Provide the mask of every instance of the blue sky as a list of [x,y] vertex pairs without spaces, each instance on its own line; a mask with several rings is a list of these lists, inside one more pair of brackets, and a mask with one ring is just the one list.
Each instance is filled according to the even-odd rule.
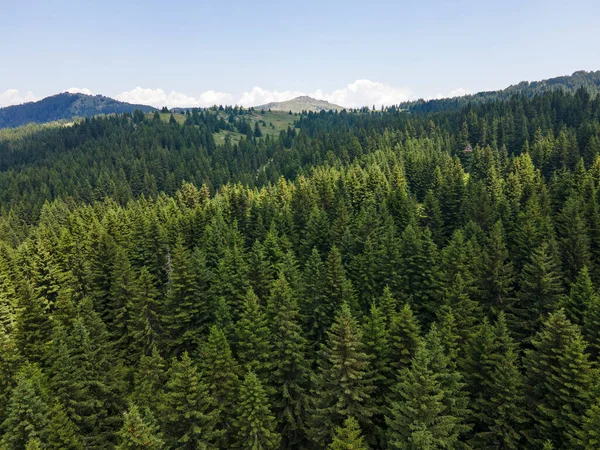
[[0,0],[0,106],[39,98],[73,88],[132,101],[173,106],[224,103],[256,104],[306,93],[350,106],[390,103],[421,97],[427,98],[502,88],[523,80],[537,80],[584,70],[600,70],[600,0],[445,1],[439,0],[409,1],[244,1],[66,0]]

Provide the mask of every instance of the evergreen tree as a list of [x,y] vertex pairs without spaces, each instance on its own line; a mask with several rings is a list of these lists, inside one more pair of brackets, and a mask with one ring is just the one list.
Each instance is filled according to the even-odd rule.
[[347,417],[354,417],[361,423],[364,430],[370,430],[372,426],[373,405],[371,395],[374,390],[368,356],[364,349],[361,331],[351,312],[350,307],[344,302],[336,315],[333,324],[328,332],[327,343],[323,345],[319,357],[319,368],[314,396],[315,404],[311,417],[310,435],[312,440],[320,445],[331,440],[336,427],[342,426]]
[[555,309],[559,302],[559,297],[562,292],[559,269],[551,252],[548,243],[544,242],[532,252],[529,260],[525,264],[521,273],[520,290],[517,295],[520,303],[519,310],[525,312],[526,317],[519,318],[519,322],[523,324],[523,333],[530,335],[539,328],[540,319]]
[[561,306],[564,308],[568,318],[571,322],[579,325],[583,325],[584,317],[591,306],[598,301],[598,295],[595,291],[587,267],[583,266],[575,281],[571,286],[569,296],[564,298]]
[[581,430],[577,432],[577,434],[571,441],[572,448],[581,448],[587,450],[597,448],[600,443],[600,399],[597,399],[588,410],[582,420]]
[[431,366],[432,360],[430,353],[424,343],[419,343],[410,367],[403,368],[400,374],[399,382],[394,388],[386,421],[388,425],[388,442],[390,448],[405,449],[434,449],[455,448],[458,443],[457,418],[450,414],[445,403],[446,394],[440,380],[441,374],[437,373]]
[[581,430],[582,417],[590,406],[592,393],[591,377],[593,373],[585,351],[585,344],[577,326],[570,323],[562,309],[550,315],[532,341],[534,348],[525,352],[526,384],[527,388],[526,397],[529,415],[532,421],[531,429],[527,431],[527,439],[534,445],[539,445],[546,440],[551,440],[557,449],[569,448],[569,443]]
[[282,446],[288,448],[300,446],[305,444],[305,423],[307,412],[309,408],[308,388],[310,383],[311,370],[307,358],[308,343],[303,336],[300,321],[300,315],[297,303],[285,278],[281,277],[274,284],[268,306],[270,321],[270,334],[272,349],[272,365],[269,378],[269,385],[273,387],[272,402],[272,409],[277,421],[277,429],[282,438]]
[[501,313],[494,327],[485,319],[478,332],[469,342],[464,370],[471,400],[470,404],[471,418],[474,424],[470,441],[474,447],[515,449],[522,448],[523,442],[521,431],[527,419],[525,415],[523,391],[523,379],[520,370],[517,348],[509,334],[503,313]]
[[[136,449],[134,450],[149,449],[160,449],[164,448],[164,443],[161,437],[157,426],[153,424],[153,419],[149,420],[140,413],[139,409],[135,403],[131,403],[128,411],[124,412],[123,422],[123,426],[119,432],[120,442],[116,448],[119,450]],[[193,449],[198,447],[189,447]]]
[[391,362],[392,366],[396,371],[408,366],[418,345],[421,331],[420,325],[416,317],[415,317],[409,304],[407,302],[402,309],[392,322],[390,326]]
[[220,436],[216,432],[215,427],[219,420],[219,412],[209,392],[208,386],[201,381],[197,369],[185,351],[180,360],[174,359],[169,372],[169,379],[166,385],[165,394],[164,410],[162,416],[168,436],[168,440],[170,448],[185,449],[210,448]]
[[245,371],[252,371],[264,379],[270,371],[272,362],[271,348],[271,344],[269,340],[269,330],[267,321],[267,317],[254,292],[250,289],[242,306],[242,310],[240,314],[240,319],[236,324],[235,328],[236,338],[236,348],[237,360]]
[[236,410],[236,416],[234,422],[234,427],[237,431],[235,439],[234,447],[245,449],[278,449],[281,437],[275,430],[275,419],[271,412],[267,394],[256,374],[250,371],[245,377],[240,389],[239,398]]
[[8,450],[19,450],[25,448],[27,443],[32,439],[36,439],[42,442],[47,439],[50,421],[50,409],[48,405],[48,393],[46,383],[39,367],[33,364],[25,364],[19,371],[16,377],[16,385],[11,394],[6,410],[5,419],[1,426],[3,431],[1,441],[2,447]]
[[134,403],[144,410],[150,410],[156,417],[160,407],[164,400],[164,391],[166,380],[165,362],[155,346],[150,356],[142,356],[134,373],[134,379],[132,397]]
[[208,386],[209,392],[220,412],[220,419],[217,425],[217,429],[224,430],[225,434],[221,438],[221,446],[230,446],[232,420],[237,393],[239,386],[239,367],[233,356],[228,342],[223,331],[215,326],[211,326],[209,337],[201,350],[200,369],[202,383]]
[[369,449],[368,445],[364,443],[364,439],[361,435],[361,431],[357,421],[351,417],[345,420],[343,427],[339,427],[336,429],[333,441],[327,448],[329,450],[367,450]]

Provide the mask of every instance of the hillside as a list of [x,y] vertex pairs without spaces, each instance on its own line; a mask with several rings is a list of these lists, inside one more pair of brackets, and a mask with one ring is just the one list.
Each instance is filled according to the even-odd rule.
[[520,95],[530,98],[536,95],[555,90],[560,90],[572,93],[581,88],[587,89],[591,94],[600,91],[600,70],[588,72],[583,70],[575,72],[571,75],[561,76],[534,82],[524,81],[501,90],[479,92],[474,94],[458,97],[433,100],[426,100],[420,99],[399,104],[399,107],[414,112],[432,112],[460,108],[468,104],[477,104],[497,100],[502,100],[507,99],[513,96]]
[[310,111],[315,112],[335,110],[338,111],[345,109],[343,106],[336,105],[324,100],[315,99],[308,96],[300,96],[290,100],[281,102],[273,102],[253,107],[257,110],[266,110],[299,113],[303,111]]
[[65,93],[67,92],[44,98],[40,101],[0,108],[0,128],[15,127],[29,123],[43,123],[78,117],[89,117],[100,114],[119,114],[139,109],[147,113],[155,110],[152,106],[136,105],[119,101],[100,95],[93,96],[77,93],[79,94]]

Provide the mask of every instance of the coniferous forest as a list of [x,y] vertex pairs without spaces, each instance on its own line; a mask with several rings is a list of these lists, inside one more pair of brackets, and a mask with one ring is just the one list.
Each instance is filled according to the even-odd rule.
[[[30,449],[513,449],[598,450],[600,439],[600,96],[585,89],[571,92],[560,90],[475,102],[464,101],[447,108],[407,111],[400,107],[300,114],[286,131],[263,136],[244,119],[249,111],[232,107],[186,111],[182,120],[161,120],[160,114],[136,113],[86,119],[71,126],[33,126],[0,131],[0,449]],[[241,139],[217,143],[213,135],[224,130],[237,131]]]

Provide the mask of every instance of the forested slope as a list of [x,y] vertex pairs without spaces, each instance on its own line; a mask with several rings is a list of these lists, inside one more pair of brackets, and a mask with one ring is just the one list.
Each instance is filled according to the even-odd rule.
[[76,126],[12,135],[0,141],[1,242],[0,249],[0,444],[2,448],[191,448],[597,449],[599,428],[600,280],[600,98],[581,89],[573,94],[557,91],[432,113],[406,113],[394,108],[375,112],[309,113],[277,138],[248,135],[236,144],[215,145],[213,134],[244,119],[241,111],[225,122],[208,111],[191,113],[183,125],[137,114],[87,120]]

